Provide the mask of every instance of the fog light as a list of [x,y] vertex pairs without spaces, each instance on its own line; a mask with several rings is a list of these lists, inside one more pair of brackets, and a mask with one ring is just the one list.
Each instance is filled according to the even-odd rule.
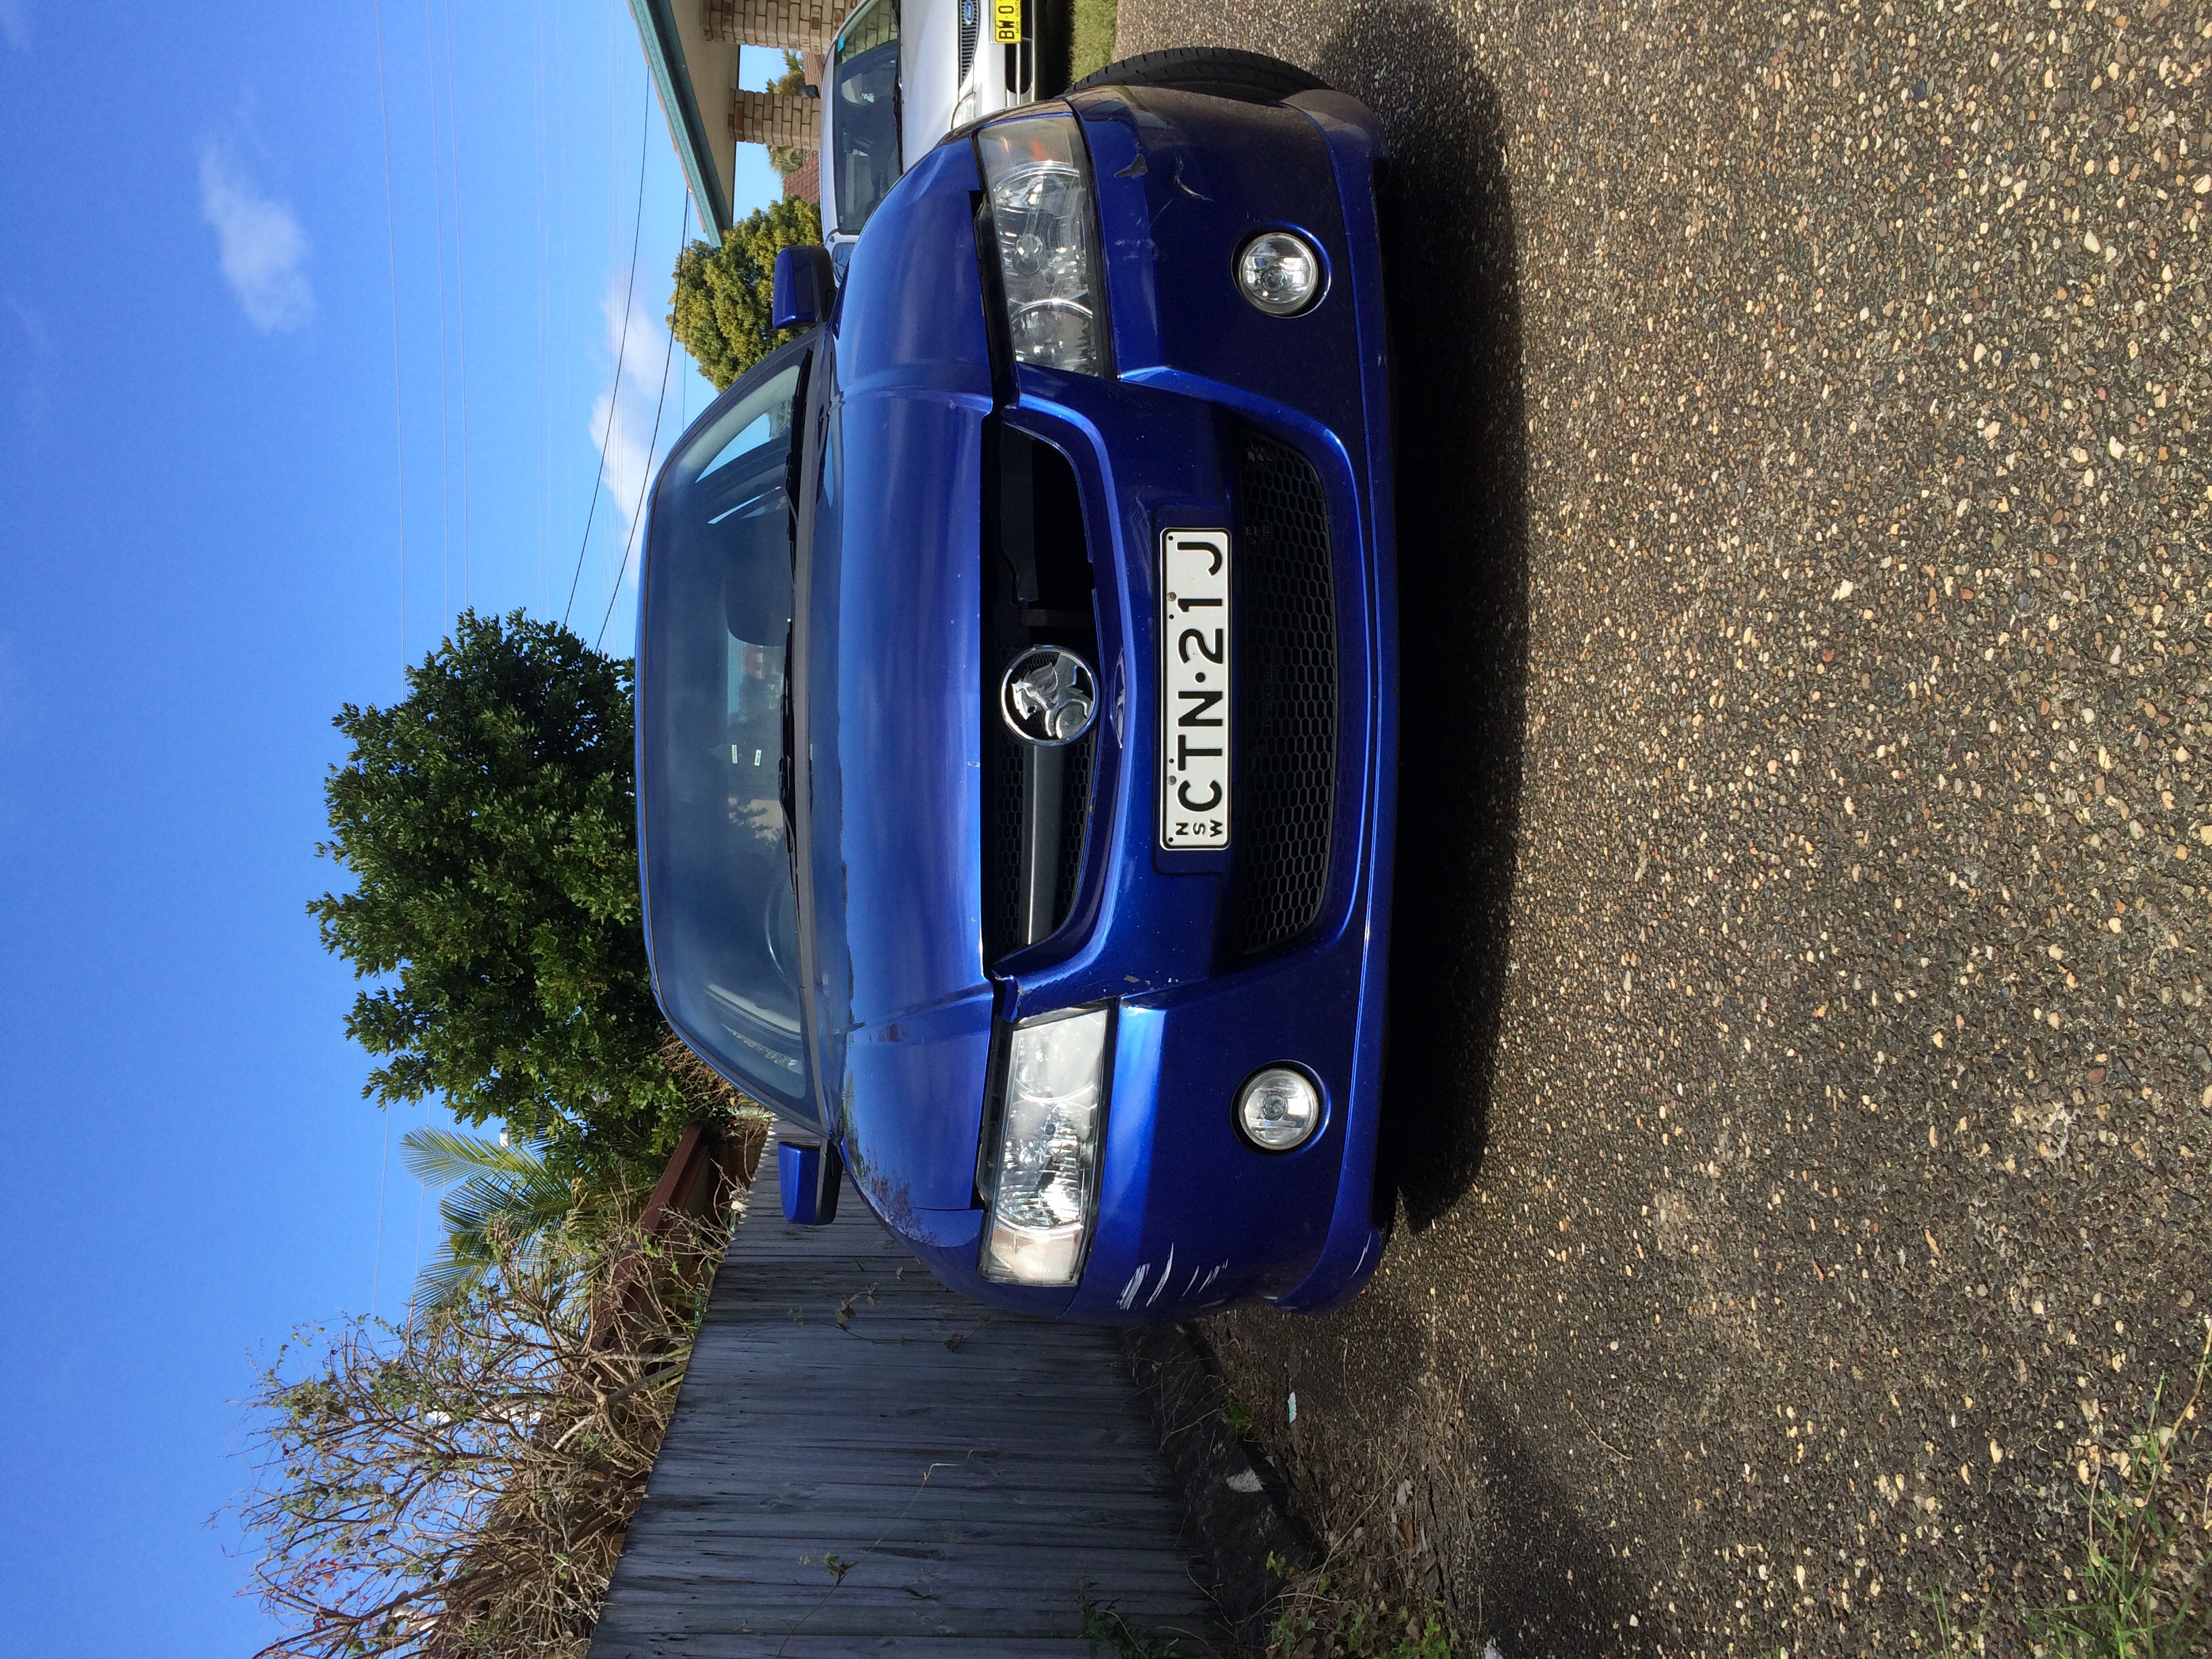
[[1322,276],[1320,256],[1309,242],[1293,234],[1278,231],[1262,234],[1246,244],[1235,259],[1236,280],[1245,298],[1256,307],[1273,315],[1290,316],[1305,310],[1318,295]]
[[1321,1103],[1317,1088],[1304,1073],[1287,1066],[1272,1066],[1258,1072],[1240,1088],[1237,1101],[1237,1119],[1242,1133],[1255,1147],[1272,1152],[1291,1151],[1307,1141],[1320,1121]]

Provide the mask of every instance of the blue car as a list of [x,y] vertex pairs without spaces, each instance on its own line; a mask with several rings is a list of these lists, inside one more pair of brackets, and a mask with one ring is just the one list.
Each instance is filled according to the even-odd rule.
[[641,852],[649,950],[662,1007],[681,1036],[734,1085],[786,1120],[785,1201],[797,1218],[831,1214],[842,1179],[951,1287],[985,1301],[1089,1322],[1164,1322],[1251,1299],[1320,1313],[1356,1294],[1383,1248],[1375,1196],[1395,783],[1395,630],[1389,368],[1375,196],[1384,150],[1371,112],[1291,67],[1247,53],[1181,51],[1127,60],[1054,100],[962,129],[917,161],[876,210],[838,285],[820,249],[789,250],[778,267],[778,321],[812,325],[729,388],[689,431],[654,483],[643,574],[637,677]]

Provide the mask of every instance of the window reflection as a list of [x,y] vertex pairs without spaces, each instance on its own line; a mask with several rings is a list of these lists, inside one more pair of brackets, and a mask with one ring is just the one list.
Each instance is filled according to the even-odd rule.
[[766,1103],[796,1109],[804,1100],[796,912],[785,808],[785,672],[793,602],[793,536],[786,484],[800,378],[799,357],[783,352],[669,464],[655,497],[647,568],[641,685],[644,744],[659,757],[645,821],[656,975],[670,1015],[689,1041],[711,1053]]

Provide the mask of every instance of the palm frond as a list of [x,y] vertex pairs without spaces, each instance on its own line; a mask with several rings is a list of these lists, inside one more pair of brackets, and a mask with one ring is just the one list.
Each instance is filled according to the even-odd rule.
[[447,1237],[441,1252],[418,1271],[415,1306],[420,1314],[450,1308],[485,1280],[498,1261],[536,1259],[552,1237],[586,1221],[595,1227],[633,1216],[659,1176],[659,1165],[647,1159],[620,1158],[573,1182],[549,1169],[541,1146],[531,1144],[506,1145],[492,1138],[425,1127],[408,1133],[402,1140],[404,1167],[426,1186],[443,1190],[439,1207]]
[[519,1180],[491,1176],[475,1176],[442,1198],[440,1211],[450,1238],[486,1239],[495,1226],[517,1243],[562,1225],[577,1209],[576,1195],[569,1185],[542,1171],[535,1180]]
[[422,1265],[416,1273],[415,1307],[417,1316],[453,1307],[487,1279],[492,1264],[489,1257],[460,1256],[448,1250]]
[[524,1178],[544,1175],[545,1168],[541,1148],[527,1144],[507,1145],[491,1138],[427,1127],[408,1132],[402,1139],[403,1163],[410,1174],[427,1186],[441,1188],[473,1176],[493,1174]]
[[570,1187],[540,1170],[534,1180],[479,1174],[441,1200],[440,1213],[447,1235],[441,1252],[418,1271],[416,1306],[423,1312],[450,1307],[485,1280],[498,1260],[528,1261],[536,1257],[549,1236],[561,1230],[574,1212],[575,1197]]

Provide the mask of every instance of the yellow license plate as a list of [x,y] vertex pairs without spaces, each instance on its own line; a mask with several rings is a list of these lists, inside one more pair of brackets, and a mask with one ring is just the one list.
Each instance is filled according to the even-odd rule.
[[1003,44],[1018,44],[1022,39],[1022,0],[994,0],[994,40]]

